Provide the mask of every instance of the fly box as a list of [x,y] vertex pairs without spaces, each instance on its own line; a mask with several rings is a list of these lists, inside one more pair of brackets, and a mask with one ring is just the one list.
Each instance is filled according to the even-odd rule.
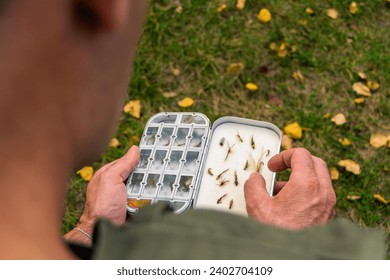
[[275,176],[267,167],[268,160],[280,151],[281,133],[275,125],[266,122],[234,117],[224,117],[217,119],[211,128],[210,120],[202,113],[160,113],[153,116],[146,125],[140,144],[140,161],[126,183],[128,202],[127,208],[129,213],[136,213],[142,206],[163,201],[170,203],[176,213],[182,213],[191,207],[227,211],[242,215],[247,215],[244,197],[244,184],[252,172],[260,172],[265,179],[268,192],[272,195]]

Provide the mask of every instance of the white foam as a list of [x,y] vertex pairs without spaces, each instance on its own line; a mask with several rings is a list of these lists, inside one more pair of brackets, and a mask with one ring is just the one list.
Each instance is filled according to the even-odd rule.
[[[228,211],[242,215],[247,216],[246,207],[243,190],[244,184],[252,172],[255,172],[257,162],[263,153],[262,160],[264,164],[261,168],[261,173],[265,178],[267,190],[270,194],[273,188],[272,184],[273,174],[267,167],[268,160],[279,151],[279,146],[280,140],[278,134],[267,128],[235,123],[221,123],[214,131],[210,144],[210,149],[205,159],[206,161],[200,184],[198,196],[194,203],[194,208],[203,208],[217,210]],[[230,181],[221,187],[215,177],[228,167],[230,169],[220,177]],[[251,162],[250,158],[252,153],[255,163],[250,164],[248,170],[243,170],[247,160]],[[234,144],[231,155],[225,160],[228,149],[227,142],[230,146]],[[237,171],[238,187],[234,183],[234,172]],[[252,135],[255,142],[255,150],[251,146],[251,139]],[[217,200],[225,194],[228,194],[222,199],[222,203],[217,204]],[[225,138],[224,145],[220,147],[220,139]],[[237,133],[238,132],[243,140],[243,142],[238,141]],[[233,207],[229,209],[230,200],[233,200]],[[210,167],[214,175],[207,174]],[[266,156],[268,150],[270,151],[268,156]]]

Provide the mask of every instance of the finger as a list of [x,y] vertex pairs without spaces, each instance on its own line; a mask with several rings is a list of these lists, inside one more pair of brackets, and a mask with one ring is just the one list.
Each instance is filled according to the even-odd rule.
[[244,185],[244,195],[246,203],[247,212],[249,216],[255,216],[256,212],[259,207],[264,208],[260,205],[262,205],[271,199],[269,194],[266,189],[266,184],[264,179],[262,175],[258,173],[252,173],[249,178]]
[[306,181],[308,180],[312,181],[315,179],[316,175],[314,168],[314,164],[312,156],[308,150],[301,148],[295,148],[293,149],[286,150],[276,155],[269,160],[268,165],[269,169],[274,172],[279,172],[291,168],[292,172],[291,173],[290,179],[297,179],[301,181]]
[[314,167],[321,190],[324,192],[327,197],[327,205],[328,209],[333,209],[336,203],[336,197],[332,184],[331,176],[330,175],[329,170],[325,161],[324,162],[321,158],[314,156],[313,157]]
[[138,147],[136,146],[132,146],[126,154],[122,157],[116,160],[107,170],[111,174],[115,175],[119,175],[123,182],[124,181],[125,181],[134,169],[138,163],[140,158],[140,152]]
[[284,181],[276,181],[274,185],[273,195],[276,195],[283,189],[284,185],[288,182]]
[[95,176],[96,176],[104,172],[108,169],[120,159],[117,159],[103,166],[95,172]]
[[295,148],[293,149],[289,149],[281,152],[273,157],[269,160],[268,165],[269,169],[274,172],[278,172],[283,171],[289,168],[294,169],[298,171],[303,170],[307,170],[307,166],[314,170],[314,166],[312,156],[309,151],[303,148]]

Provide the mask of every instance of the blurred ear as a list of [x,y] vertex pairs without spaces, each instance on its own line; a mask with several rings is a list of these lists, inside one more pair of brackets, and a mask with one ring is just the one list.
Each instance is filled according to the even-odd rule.
[[89,32],[101,32],[108,31],[116,27],[116,26],[127,19],[124,18],[128,15],[129,5],[130,0],[72,0],[72,11],[74,20],[77,27]]

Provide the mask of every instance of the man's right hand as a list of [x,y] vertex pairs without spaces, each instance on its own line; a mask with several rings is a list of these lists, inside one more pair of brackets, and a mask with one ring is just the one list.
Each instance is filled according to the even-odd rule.
[[269,169],[274,172],[279,172],[291,168],[291,174],[288,182],[275,182],[274,195],[272,198],[267,192],[264,179],[260,173],[253,173],[246,182],[244,188],[245,197],[248,216],[253,218],[263,223],[289,229],[300,229],[315,225],[327,223],[329,219],[335,216],[335,210],[336,198],[329,172],[326,163],[321,159],[312,155],[306,150],[302,148],[297,148],[284,151],[274,156],[268,163]]

